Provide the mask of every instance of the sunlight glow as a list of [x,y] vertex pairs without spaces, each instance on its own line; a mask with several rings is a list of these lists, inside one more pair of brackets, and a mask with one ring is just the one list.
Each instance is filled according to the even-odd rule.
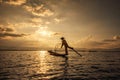
[[40,34],[43,36],[50,36],[50,32],[48,32],[44,30],[45,31],[41,31]]
[[36,34],[41,35],[43,37],[51,37],[53,34],[53,32],[48,30],[48,27],[40,27],[40,29],[36,31]]

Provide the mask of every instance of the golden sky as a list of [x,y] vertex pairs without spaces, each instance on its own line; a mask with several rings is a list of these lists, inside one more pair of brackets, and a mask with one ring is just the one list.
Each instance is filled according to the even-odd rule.
[[119,6],[120,1],[118,0],[0,0],[0,47],[33,47],[48,48],[53,47],[58,43],[60,43],[60,36],[64,36],[70,45],[77,48],[120,48],[120,4]]

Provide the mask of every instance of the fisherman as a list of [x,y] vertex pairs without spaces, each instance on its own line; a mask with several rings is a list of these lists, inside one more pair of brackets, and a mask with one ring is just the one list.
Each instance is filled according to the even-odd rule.
[[64,37],[59,38],[63,41],[62,42],[61,49],[64,45],[65,50],[65,54],[68,55],[68,48],[69,48],[73,50],[73,48],[69,46],[67,42]]

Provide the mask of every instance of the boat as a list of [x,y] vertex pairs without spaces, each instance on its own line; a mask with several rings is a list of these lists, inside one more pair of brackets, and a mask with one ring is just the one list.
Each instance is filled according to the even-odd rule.
[[67,57],[67,55],[65,54],[61,54],[51,50],[49,50],[47,51],[51,54],[50,55],[61,57]]

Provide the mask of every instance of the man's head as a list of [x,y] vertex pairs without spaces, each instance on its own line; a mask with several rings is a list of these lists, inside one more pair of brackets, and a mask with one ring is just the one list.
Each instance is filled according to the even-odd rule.
[[62,40],[64,40],[64,37],[59,38]]

